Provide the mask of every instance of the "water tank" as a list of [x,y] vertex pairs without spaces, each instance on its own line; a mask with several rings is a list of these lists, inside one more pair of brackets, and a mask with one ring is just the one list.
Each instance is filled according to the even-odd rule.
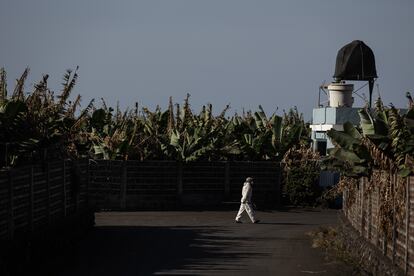
[[342,82],[340,83],[332,83],[328,85],[329,95],[329,102],[331,107],[352,107],[354,99],[353,100],[352,93],[354,88],[354,84],[347,84]]
[[356,80],[360,81],[363,80],[368,81],[377,78],[377,75],[375,61],[375,57],[373,52],[370,47],[366,45],[363,41],[355,40],[340,49],[337,54],[334,78],[338,80]]
[[368,46],[362,41],[358,40],[354,40],[343,47],[339,50],[337,55],[336,62],[334,77],[337,81],[347,80],[364,81],[368,81],[369,85],[369,106],[372,107],[372,94],[375,80],[377,76],[375,61],[375,57],[372,49]]

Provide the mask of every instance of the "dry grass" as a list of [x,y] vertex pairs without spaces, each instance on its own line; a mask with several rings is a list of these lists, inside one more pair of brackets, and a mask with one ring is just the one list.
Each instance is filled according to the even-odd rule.
[[362,263],[361,259],[359,259],[351,254],[347,249],[339,230],[335,227],[321,227],[316,230],[308,233],[312,240],[312,248],[318,248],[323,249],[327,254],[327,258],[342,262],[351,267],[354,271],[353,275],[368,275],[363,269]]

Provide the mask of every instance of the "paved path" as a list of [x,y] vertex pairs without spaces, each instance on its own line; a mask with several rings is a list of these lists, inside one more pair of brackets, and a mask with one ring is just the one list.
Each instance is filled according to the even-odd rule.
[[341,264],[326,261],[321,250],[311,248],[310,239],[305,234],[321,225],[336,224],[339,211],[329,210],[310,210],[301,210],[258,212],[257,215],[263,223],[251,224],[245,217],[243,225],[233,223],[236,211],[170,212],[161,212],[97,213],[96,218],[97,227],[77,246],[75,256],[71,262],[63,267],[64,275],[130,276],[143,275],[240,275],[350,275],[350,269]]

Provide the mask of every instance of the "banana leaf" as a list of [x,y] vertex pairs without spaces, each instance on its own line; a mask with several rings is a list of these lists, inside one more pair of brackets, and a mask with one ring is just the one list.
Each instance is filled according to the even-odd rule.
[[259,115],[262,122],[262,124],[265,128],[269,123],[269,122],[265,113],[261,105],[259,105],[259,111],[255,113],[257,113]]
[[254,114],[254,118],[257,130],[258,129],[262,129],[264,126],[263,121],[261,117],[258,112],[255,112]]
[[[331,138],[331,140],[338,144],[340,147],[348,150],[352,150],[357,148],[361,143],[360,139],[355,138],[349,134],[344,132],[338,131],[334,129],[332,129],[327,131],[327,135]],[[354,136],[356,134],[352,132]]]
[[270,120],[270,124],[272,128],[272,130],[274,137],[273,139],[275,144],[277,143],[281,143],[282,141],[283,129],[282,125],[283,121],[282,117],[275,115],[273,115]]
[[413,170],[404,165],[403,165],[399,167],[398,175],[405,178],[406,177],[407,177],[413,173]]
[[101,108],[94,111],[93,113],[90,121],[91,127],[98,129],[102,129],[104,126],[106,122],[105,123],[106,116],[106,112],[105,110]]
[[355,128],[353,124],[349,122],[345,122],[343,126],[344,128],[344,132],[354,138],[359,140],[363,137],[359,131]]
[[173,147],[178,147],[180,144],[180,133],[176,130],[172,132],[170,138],[170,145],[175,146]]
[[355,153],[352,151],[341,148],[334,148],[328,150],[329,155],[339,160],[341,160],[345,162],[347,162],[352,165],[366,163],[366,160],[361,158]]
[[375,134],[375,128],[373,120],[371,116],[367,111],[366,109],[362,109],[358,111],[360,118],[360,124],[364,135],[371,135]]
[[25,103],[19,100],[15,100],[17,101],[10,101],[5,104],[3,108],[3,112],[6,117],[10,119],[17,117],[18,114],[23,113],[27,111],[27,107]]

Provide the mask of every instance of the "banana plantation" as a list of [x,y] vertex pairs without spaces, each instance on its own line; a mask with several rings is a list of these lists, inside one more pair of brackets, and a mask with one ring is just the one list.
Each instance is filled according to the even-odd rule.
[[250,111],[227,116],[229,105],[216,116],[211,104],[202,107],[201,112],[195,113],[191,108],[188,94],[183,104],[174,104],[170,97],[167,110],[163,110],[159,107],[152,111],[137,104],[131,109],[122,112],[119,107],[114,108],[107,106],[104,100],[98,106],[93,99],[84,108],[80,108],[81,96],[73,97],[71,94],[78,78],[77,70],[69,70],[65,73],[60,93],[56,94],[48,87],[48,74],[44,76],[34,87],[32,92],[26,93],[24,89],[29,70],[25,70],[12,90],[7,89],[6,71],[1,68],[0,77],[0,150],[1,166],[12,166],[40,161],[68,158],[74,159],[85,158],[112,160],[168,160],[191,161],[202,160],[206,161],[221,160],[281,160],[285,152],[295,144],[309,144],[309,129],[295,107],[281,116],[274,114],[267,116],[260,105],[256,112]]
[[[321,192],[318,182],[320,169],[341,172],[340,183],[331,190],[335,195],[344,194],[344,210],[346,217],[368,240],[375,236],[374,245],[389,248],[391,259],[396,261],[409,272],[408,265],[414,261],[398,252],[396,244],[406,242],[404,249],[408,253],[411,234],[410,214],[412,207],[410,196],[414,195],[412,157],[414,153],[414,105],[411,96],[407,94],[410,104],[409,109],[402,111],[392,106],[386,107],[379,98],[374,109],[364,108],[359,111],[360,126],[344,123],[342,132],[332,129],[326,132],[336,147],[328,151],[330,155],[321,157],[310,149],[310,131],[308,125],[295,107],[280,116],[275,114],[267,115],[260,105],[257,111],[249,111],[228,116],[229,106],[220,112],[215,112],[211,104],[204,105],[199,112],[195,112],[190,106],[190,95],[186,96],[182,104],[175,104],[170,97],[167,109],[158,107],[153,110],[135,104],[134,108],[123,111],[118,107],[109,107],[102,98],[100,105],[92,99],[85,107],[81,107],[81,96],[74,97],[72,93],[78,78],[77,70],[68,70],[64,75],[61,91],[56,94],[48,87],[48,75],[44,75],[29,94],[24,89],[29,70],[24,71],[12,90],[8,89],[5,69],[0,70],[0,168],[4,168],[4,195],[10,196],[7,206],[12,209],[15,200],[11,183],[16,186],[30,184],[31,189],[21,190],[28,203],[19,209],[28,219],[22,227],[33,229],[34,199],[33,191],[46,185],[43,204],[47,204],[47,214],[41,218],[50,218],[50,196],[57,200],[56,206],[63,206],[61,216],[66,218],[67,210],[88,214],[85,198],[90,195],[86,185],[80,185],[82,176],[90,184],[96,184],[103,194],[114,197],[122,208],[150,199],[160,202],[160,194],[176,202],[187,197],[189,201],[200,203],[196,196],[208,196],[221,199],[228,197],[243,178],[229,172],[229,165],[221,165],[220,170],[213,166],[209,166],[209,172],[220,181],[209,181],[205,186],[191,187],[200,177],[195,169],[195,179],[182,172],[182,163],[196,161],[274,161],[282,163],[284,191],[292,204],[314,205]],[[128,174],[126,163],[120,160],[151,161],[179,160],[179,169],[171,169],[171,182],[162,177],[148,186],[148,168]],[[79,166],[75,161],[70,168],[68,159],[118,160],[114,161],[93,161],[95,168],[101,163],[110,164],[94,177],[84,177],[92,165]],[[12,237],[16,228],[13,210],[3,217],[3,234]],[[27,175],[13,173],[13,166],[30,165]],[[269,182],[276,196],[280,196],[280,186],[273,176]],[[60,178],[49,178],[49,169],[62,173]],[[143,162],[130,162],[134,170]],[[50,193],[50,187],[62,194],[56,196]],[[216,190],[211,190],[211,182],[217,184]],[[262,195],[268,196],[270,192],[263,190]],[[159,174],[157,166],[153,171]],[[276,167],[273,171],[278,174]]]

